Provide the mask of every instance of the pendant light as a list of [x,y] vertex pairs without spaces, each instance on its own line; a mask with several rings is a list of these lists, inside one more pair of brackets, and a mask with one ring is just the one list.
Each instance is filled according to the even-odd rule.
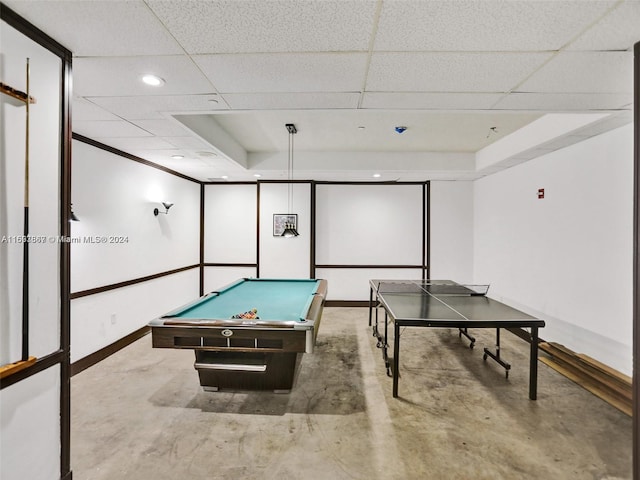
[[[288,155],[288,212],[287,210],[288,215],[292,215],[293,205],[293,186],[292,182],[293,178],[293,136],[298,132],[294,124],[286,124],[285,126],[289,134]],[[299,235],[296,229],[296,225],[292,223],[286,223],[285,228],[281,235],[283,237],[295,237]]]

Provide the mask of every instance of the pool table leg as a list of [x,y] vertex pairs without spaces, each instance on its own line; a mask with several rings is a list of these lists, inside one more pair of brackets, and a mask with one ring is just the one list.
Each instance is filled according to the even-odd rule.
[[288,393],[293,388],[301,359],[303,354],[296,352],[266,353],[216,352],[200,350],[196,350],[196,361],[194,366],[198,372],[200,384],[205,391],[212,392],[223,390],[235,390],[239,391],[254,390],[270,390],[276,393]]

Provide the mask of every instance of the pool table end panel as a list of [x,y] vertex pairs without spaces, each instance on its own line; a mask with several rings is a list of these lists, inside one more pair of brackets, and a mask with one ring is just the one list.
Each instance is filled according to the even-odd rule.
[[306,332],[302,330],[284,329],[257,329],[210,327],[189,327],[175,326],[167,327],[157,326],[152,328],[152,348],[176,348],[200,350],[222,351],[267,352],[304,352],[306,345]]

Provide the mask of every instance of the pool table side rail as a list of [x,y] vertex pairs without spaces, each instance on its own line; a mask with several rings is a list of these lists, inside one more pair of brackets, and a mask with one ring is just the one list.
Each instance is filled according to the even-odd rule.
[[218,351],[261,352],[305,352],[307,332],[292,330],[285,335],[281,335],[282,329],[252,329],[234,328],[232,336],[226,336],[223,332],[228,328],[216,327],[174,326],[170,328],[158,327],[152,327],[152,348],[167,348]]

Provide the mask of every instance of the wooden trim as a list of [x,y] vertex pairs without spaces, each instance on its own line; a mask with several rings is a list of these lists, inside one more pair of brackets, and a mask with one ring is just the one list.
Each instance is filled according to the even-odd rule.
[[203,264],[204,267],[239,267],[256,268],[258,264],[254,263],[224,263],[208,262]]
[[317,264],[314,268],[321,269],[319,268],[332,269],[420,269],[424,269],[424,265],[381,265],[383,264],[375,265],[349,265],[327,264]]
[[200,229],[199,236],[200,234],[199,243],[199,291],[201,297],[204,292],[204,269],[205,247],[205,186],[201,183],[200,194]]
[[148,334],[151,330],[149,326],[144,326],[137,330],[109,345],[71,364],[71,377],[98,363],[131,344]]
[[30,356],[25,360],[21,360],[11,363],[0,366],[0,379],[5,378],[33,365],[36,361],[36,357]]
[[201,184],[203,183],[198,180],[168,168],[120,150],[79,134],[73,132],[72,137],[73,139],[111,153],[128,159],[159,170],[195,183]]
[[311,180],[303,180],[305,179],[297,180],[293,180],[289,181],[288,179],[283,180],[275,179],[260,179],[255,182],[259,184],[262,183],[270,183],[283,184],[281,183],[289,184],[287,183],[300,184],[306,183],[310,184],[314,182]]
[[325,300],[325,306],[328,307],[369,307],[369,301],[339,300]]
[[261,187],[260,189],[261,182],[258,181],[256,184],[256,199],[257,203],[256,208],[256,277],[260,279],[260,201]]
[[633,393],[632,417],[633,427],[633,478],[640,478],[640,41],[634,45],[634,174],[633,247]]
[[309,270],[309,278],[316,278],[316,205],[316,182],[312,181],[310,187],[310,240],[309,263],[310,261]]
[[[27,94],[10,86],[0,82],[0,92],[5,94],[23,103],[27,104]],[[29,95],[28,99],[28,103],[33,104],[37,103],[35,98]]]
[[201,184],[206,186],[213,185],[217,186],[236,185],[254,185],[257,183],[257,179],[256,181],[214,181],[200,182]]
[[[70,319],[71,261],[71,248],[69,243],[63,241],[60,247],[60,262],[61,266],[60,275],[61,302],[60,325],[60,346],[64,353],[64,360],[61,364],[60,378],[61,388],[60,397],[61,419],[61,446],[60,461],[61,477],[71,478],[71,409],[70,354],[71,332]],[[71,112],[72,90],[72,56],[69,51],[69,57],[64,60],[62,67],[62,90],[61,94],[62,116],[60,137],[62,141],[61,150],[61,196],[60,203],[62,210],[60,217],[60,231],[64,238],[70,237],[71,233],[70,219],[72,183],[72,125]]]
[[629,416],[632,416],[632,385],[631,378],[600,362],[586,355],[576,353],[560,344],[543,342],[538,347],[549,356],[541,356],[539,360]]
[[163,277],[200,267],[199,263],[187,266],[138,278],[94,288],[72,293],[71,292],[70,299],[75,299],[109,291],[125,287]]
[[52,353],[43,357],[37,359],[36,362],[32,365],[0,380],[0,390],[15,384],[25,379],[30,377],[58,364],[63,364],[67,357],[62,349],[59,349]]
[[426,183],[423,181],[409,181],[405,182],[389,181],[366,181],[362,182],[356,181],[315,181],[316,184],[321,185],[369,185],[373,186],[382,185],[397,185],[401,186],[414,185],[423,185]]
[[423,279],[431,279],[431,244],[430,240],[431,226],[431,184],[428,180],[423,188],[423,258]]
[[15,12],[0,2],[0,18],[8,24],[29,38],[42,46],[63,60],[63,62],[71,62],[72,56],[72,52],[48,35],[20,16]]

